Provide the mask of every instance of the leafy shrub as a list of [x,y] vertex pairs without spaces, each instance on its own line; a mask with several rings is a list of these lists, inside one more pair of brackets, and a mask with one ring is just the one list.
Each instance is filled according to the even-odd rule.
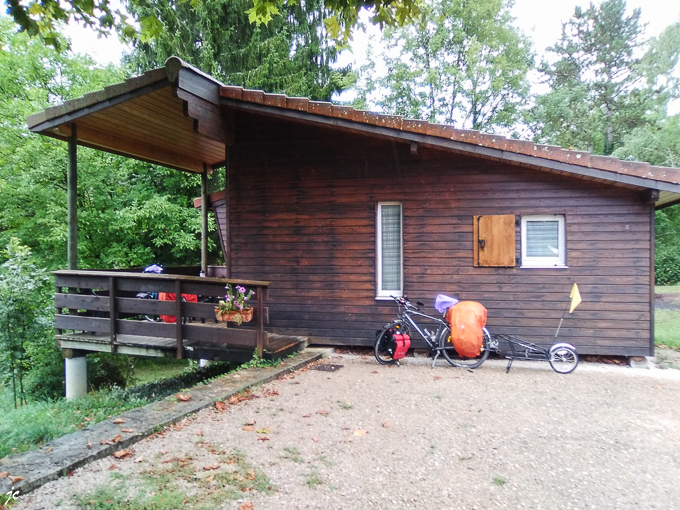
[[670,285],[680,283],[680,251],[665,250],[660,253],[657,251],[655,262],[655,281],[657,285]]

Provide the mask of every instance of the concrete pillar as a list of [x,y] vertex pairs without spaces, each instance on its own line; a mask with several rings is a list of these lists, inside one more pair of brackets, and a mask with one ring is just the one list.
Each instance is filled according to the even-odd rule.
[[85,397],[87,393],[87,359],[85,355],[75,357],[65,358],[65,376],[66,396],[67,400]]
[[212,364],[212,360],[203,359],[199,359],[199,367],[202,368],[209,366]]

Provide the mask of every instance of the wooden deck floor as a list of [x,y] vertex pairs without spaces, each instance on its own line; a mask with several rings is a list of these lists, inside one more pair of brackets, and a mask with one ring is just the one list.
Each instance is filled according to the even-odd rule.
[[[251,359],[254,351],[254,347],[232,346],[213,341],[184,340],[184,357],[191,359],[203,359],[225,361],[245,362]],[[116,351],[121,354],[154,357],[176,357],[176,340],[172,338],[119,334],[117,338]],[[55,337],[60,348],[97,352],[111,352],[110,338],[107,334],[75,332],[62,334]],[[268,346],[262,356],[266,359],[279,359],[304,348],[307,342],[307,338],[268,334]]]

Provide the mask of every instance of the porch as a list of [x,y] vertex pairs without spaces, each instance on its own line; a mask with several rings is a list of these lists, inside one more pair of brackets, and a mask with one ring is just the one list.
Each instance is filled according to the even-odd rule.
[[[55,300],[56,313],[55,318],[56,339],[67,359],[77,358],[88,352],[107,352],[138,356],[167,357],[240,362],[249,361],[255,352],[264,359],[279,359],[304,347],[306,338],[269,334],[264,327],[268,323],[267,292],[269,282],[238,280],[215,276],[198,277],[185,274],[149,274],[138,272],[111,271],[61,270],[54,272],[56,289]],[[250,322],[241,324],[218,322],[215,317],[215,309],[218,299],[224,298],[226,284],[240,285],[254,291],[253,318]],[[175,300],[161,300],[140,296],[144,294],[164,294]],[[169,272],[198,274],[198,268],[178,268]],[[210,267],[208,274],[217,275],[223,268]],[[196,295],[196,303],[184,298]]]

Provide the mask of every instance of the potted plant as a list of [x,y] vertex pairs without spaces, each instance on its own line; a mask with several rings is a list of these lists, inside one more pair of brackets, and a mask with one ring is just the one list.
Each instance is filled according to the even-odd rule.
[[249,322],[253,316],[253,308],[247,303],[255,293],[251,290],[246,293],[245,287],[241,286],[232,287],[230,283],[225,286],[226,292],[224,300],[220,300],[215,309],[216,319],[221,322],[228,321],[235,322],[239,325],[244,322]]

